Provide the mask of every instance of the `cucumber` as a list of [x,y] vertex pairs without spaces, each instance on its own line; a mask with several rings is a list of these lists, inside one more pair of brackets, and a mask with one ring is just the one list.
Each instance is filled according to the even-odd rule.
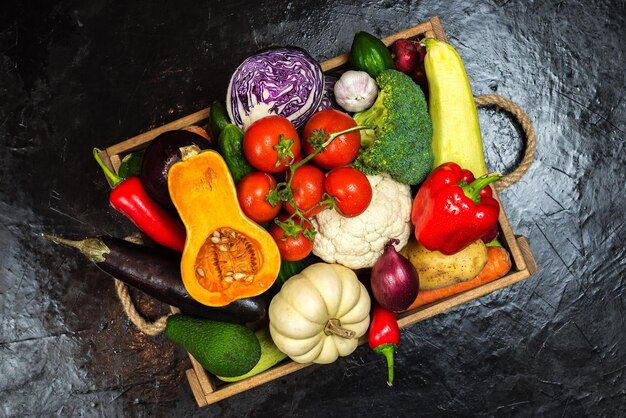
[[371,77],[375,78],[381,72],[387,69],[391,69],[395,68],[392,56],[390,51],[384,43],[376,37],[366,32],[357,32],[354,37],[349,56],[349,61],[353,69],[367,72]]
[[238,126],[229,123],[224,126],[218,138],[218,149],[225,161],[233,177],[235,184],[239,182],[244,176],[254,171],[253,167],[247,162],[243,153],[243,132]]
[[240,376],[252,370],[261,358],[261,346],[255,334],[250,329],[243,325],[197,318],[180,314],[169,316],[166,323],[165,334],[168,338],[184,347],[206,370],[213,374],[228,377]]
[[429,111],[433,127],[432,146],[434,157],[433,168],[445,162],[452,161],[469,170],[477,177],[487,174],[487,170],[477,111],[470,85],[462,60],[456,50],[448,43],[432,38],[424,40],[427,51],[424,64],[429,90]]
[[218,101],[214,101],[210,107],[209,120],[209,126],[211,133],[212,138],[216,140],[218,139],[221,132],[227,124],[231,123],[228,113],[225,106],[222,102]]
[[288,356],[277,348],[272,339],[268,327],[258,330],[255,334],[261,346],[261,355],[260,359],[253,369],[247,373],[239,376],[233,377],[215,376],[219,379],[225,382],[236,382],[258,374],[267,370],[286,358]]

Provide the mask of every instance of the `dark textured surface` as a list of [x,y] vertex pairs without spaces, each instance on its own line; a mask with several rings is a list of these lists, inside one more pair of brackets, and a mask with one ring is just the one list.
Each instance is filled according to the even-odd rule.
[[[624,40],[626,36],[625,1],[355,1],[297,1],[125,2],[91,1],[4,4],[0,19],[0,318],[0,417],[43,416],[543,416],[622,416],[626,415],[626,275],[624,189],[626,185]],[[108,185],[91,157],[92,146],[104,147],[197,110],[224,96],[229,75],[245,56],[264,46],[295,44],[322,60],[348,50],[355,31],[362,29],[383,37],[433,16],[440,16],[450,40],[465,61],[475,95],[494,92],[516,101],[527,111],[537,130],[537,156],[525,178],[500,194],[515,233],[527,236],[541,271],[532,278],[402,331],[394,388],[386,387],[384,360],[364,347],[333,365],[312,367],[203,409],[197,408],[183,372],[190,365],[185,353],[163,337],[144,337],[123,315],[111,280],[73,251],[44,241],[38,234],[45,231],[74,238],[97,234],[128,235],[134,228],[107,205]],[[504,171],[519,160],[519,135],[507,117],[486,110],[480,113],[489,166]],[[137,295],[154,318],[166,309]]]

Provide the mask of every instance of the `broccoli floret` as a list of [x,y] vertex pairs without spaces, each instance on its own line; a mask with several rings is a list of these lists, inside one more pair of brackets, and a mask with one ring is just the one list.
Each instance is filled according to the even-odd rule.
[[378,129],[361,132],[361,151],[352,165],[366,174],[372,175],[386,172],[397,181],[406,184],[413,185],[421,183],[432,169],[433,155],[431,146],[432,136],[432,126],[424,95],[420,87],[407,75],[392,68],[381,72],[376,79],[380,91],[376,100],[370,108],[353,116],[358,125],[375,125]]

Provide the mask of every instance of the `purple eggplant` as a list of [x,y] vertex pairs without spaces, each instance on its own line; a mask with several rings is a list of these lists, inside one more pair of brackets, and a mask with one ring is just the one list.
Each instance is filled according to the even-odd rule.
[[157,202],[165,208],[175,213],[175,208],[172,202],[169,194],[167,176],[171,166],[182,159],[181,155],[180,148],[186,146],[195,145],[202,149],[212,148],[211,144],[208,140],[197,134],[186,130],[173,130],[162,133],[152,140],[144,152],[142,161],[140,177],[143,185],[147,193]]
[[212,307],[203,305],[192,298],[185,288],[180,275],[180,255],[173,252],[145,246],[110,236],[103,236],[87,238],[79,241],[69,240],[43,233],[44,237],[54,242],[76,248],[99,268],[113,277],[133,287],[162,302],[179,308],[185,314],[214,320],[238,323],[255,323],[264,319],[267,312],[267,302],[262,294],[256,297],[238,299],[223,307]]

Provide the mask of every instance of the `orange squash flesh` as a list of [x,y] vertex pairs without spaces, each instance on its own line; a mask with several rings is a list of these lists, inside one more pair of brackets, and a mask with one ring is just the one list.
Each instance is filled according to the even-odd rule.
[[186,228],[187,237],[181,260],[181,275],[186,289],[195,300],[209,306],[223,306],[237,299],[256,296],[268,290],[274,282],[280,269],[280,255],[275,242],[267,231],[245,216],[238,203],[235,184],[228,168],[220,154],[208,149],[173,165],[168,174],[168,186],[172,200]]

